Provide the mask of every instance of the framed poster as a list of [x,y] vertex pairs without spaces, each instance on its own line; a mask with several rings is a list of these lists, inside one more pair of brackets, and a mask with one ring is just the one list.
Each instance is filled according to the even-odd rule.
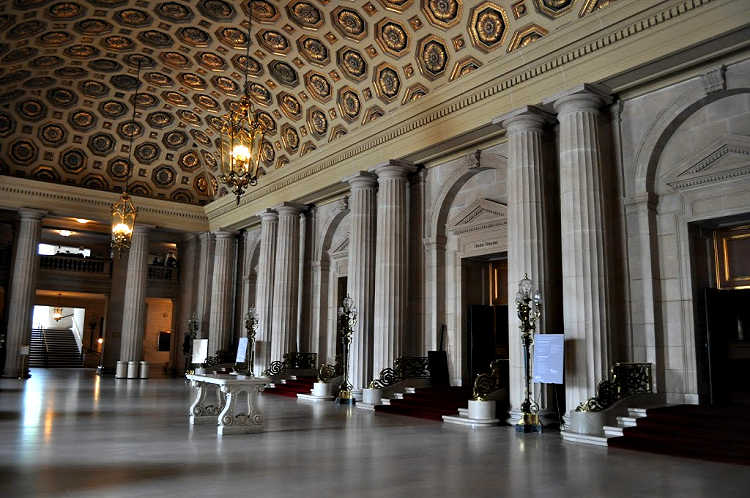
[[564,352],[564,334],[534,334],[534,344],[533,367],[532,379],[534,383],[563,384]]
[[204,363],[207,357],[208,345],[208,339],[195,339],[193,342],[193,350],[192,363],[196,364],[200,364]]
[[248,337],[240,337],[239,341],[236,358],[235,363],[244,363],[247,361],[246,357],[248,342]]

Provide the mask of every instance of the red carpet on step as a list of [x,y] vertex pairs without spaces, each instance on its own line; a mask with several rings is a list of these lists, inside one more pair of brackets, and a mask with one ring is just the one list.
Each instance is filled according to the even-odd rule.
[[405,393],[402,399],[390,399],[390,405],[379,405],[375,407],[376,412],[388,413],[441,421],[443,415],[457,415],[459,408],[466,408],[472,394],[471,389],[460,387],[436,387],[432,388],[417,388],[415,393]]
[[291,379],[286,380],[285,383],[275,382],[275,387],[265,388],[264,393],[276,394],[279,395],[296,398],[298,394],[310,394],[310,392],[316,379],[311,377],[312,378],[298,378],[293,380]]
[[685,457],[746,465],[750,465],[750,410],[744,407],[733,407],[719,408],[690,405],[678,405],[647,410],[647,417],[636,419],[636,427],[624,428],[622,437],[615,437],[608,440],[608,446]]

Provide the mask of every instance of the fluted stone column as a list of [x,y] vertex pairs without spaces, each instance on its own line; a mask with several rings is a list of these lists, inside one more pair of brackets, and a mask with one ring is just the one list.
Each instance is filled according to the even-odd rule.
[[41,219],[46,213],[38,209],[19,209],[20,220],[9,292],[9,305],[7,311],[8,318],[6,340],[6,358],[3,373],[3,377],[17,377],[19,373],[17,356],[20,348],[30,344],[33,310],[38,268],[38,246],[40,238]]
[[198,338],[208,338],[213,268],[214,264],[214,238],[212,233],[208,232],[204,232],[199,235],[199,255],[197,283],[197,290],[195,300],[195,310],[196,316],[200,323],[200,329],[198,334]]
[[377,200],[377,177],[370,173],[362,172],[345,180],[350,186],[349,204],[351,219],[350,243],[349,243],[347,291],[354,303],[358,314],[357,326],[353,334],[349,358],[350,379],[354,392],[360,392],[373,377],[372,366],[375,284],[375,248]]
[[215,243],[209,325],[209,337],[208,350],[210,355],[214,355],[218,351],[227,351],[232,338],[232,301],[233,295],[232,290],[235,252],[234,247],[235,242],[233,233],[228,231],[214,231]]
[[407,205],[408,175],[417,169],[408,162],[392,160],[373,169],[378,178],[377,215],[374,322],[373,375],[377,376],[383,368],[394,366],[395,360],[401,356],[404,350],[405,339],[408,283],[408,246],[409,236],[407,232],[408,220]]
[[185,334],[189,332],[188,324],[194,310],[195,295],[199,248],[197,234],[188,232],[178,244],[178,254],[180,285],[180,291],[177,317],[179,316],[176,329],[178,333],[175,343],[175,351],[173,357],[174,365],[179,372],[185,369],[183,349]]
[[298,280],[297,289],[297,312],[296,335],[296,343],[301,351],[307,352],[311,351],[308,345],[307,329],[305,327],[305,312],[303,304],[305,284],[305,274],[306,238],[307,222],[306,215],[304,212],[299,214],[299,230],[298,269],[297,276]]
[[256,293],[256,312],[258,316],[258,328],[256,334],[256,373],[261,373],[267,367],[271,360],[271,348],[273,305],[275,266],[278,224],[278,215],[276,211],[267,209],[259,214],[261,221],[261,234]]
[[606,95],[587,85],[558,96],[554,101],[554,107],[558,114],[559,126],[559,152],[564,331],[566,336],[565,381],[567,411],[574,410],[578,403],[594,395],[598,382],[606,377],[609,364],[609,294],[607,274],[607,251],[605,246],[604,199],[602,188],[602,167],[598,128],[599,110],[608,100]]
[[133,232],[129,254],[124,297],[122,331],[120,350],[120,361],[142,361],[145,317],[146,313],[146,289],[148,274],[149,235],[151,226],[136,224]]
[[275,266],[275,283],[273,299],[273,311],[271,347],[271,360],[282,360],[285,353],[296,352],[297,323],[299,255],[299,215],[301,206],[290,203],[284,203],[276,208],[278,215],[278,225],[277,246]]
[[551,250],[549,241],[547,207],[545,203],[545,190],[544,183],[549,171],[549,165],[544,165],[543,142],[545,124],[553,120],[553,116],[537,108],[526,106],[494,120],[507,129],[508,143],[507,194],[508,198],[508,288],[509,292],[508,323],[510,355],[509,383],[510,389],[510,401],[512,409],[519,409],[524,396],[523,350],[517,312],[513,303],[519,282],[526,273],[541,294],[545,304],[542,315],[537,323],[537,332],[557,332],[548,330],[550,309],[546,304],[547,300],[554,300],[553,292],[557,292],[550,284],[550,266]]

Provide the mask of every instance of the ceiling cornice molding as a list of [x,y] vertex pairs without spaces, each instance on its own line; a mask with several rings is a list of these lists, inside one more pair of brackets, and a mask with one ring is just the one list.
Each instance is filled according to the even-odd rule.
[[[0,208],[17,209],[27,207],[45,209],[53,216],[78,217],[110,223],[112,203],[119,199],[119,194],[111,192],[97,191],[80,187],[42,182],[34,180],[4,176],[0,176]],[[199,232],[208,230],[208,221],[203,207],[148,198],[133,197],[138,211],[138,222],[174,230]]]
[[[324,187],[386,158],[397,158],[417,152],[459,134],[483,127],[490,131],[492,119],[523,105],[536,104],[544,98],[582,83],[598,82],[649,62],[743,27],[749,10],[743,3],[726,0],[675,0],[645,7],[642,1],[624,2],[615,9],[606,10],[587,20],[570,25],[549,36],[545,43],[532,44],[523,51],[492,61],[457,83],[422,98],[419,114],[408,108],[379,120],[378,133],[364,128],[341,139],[337,151],[328,147],[312,153],[290,174],[285,171],[271,172],[263,179],[264,185],[244,197],[238,208],[230,196],[216,200],[205,207],[211,226],[229,226],[240,224],[249,214],[284,200],[292,200]],[[550,53],[549,46],[553,44],[564,47]]]

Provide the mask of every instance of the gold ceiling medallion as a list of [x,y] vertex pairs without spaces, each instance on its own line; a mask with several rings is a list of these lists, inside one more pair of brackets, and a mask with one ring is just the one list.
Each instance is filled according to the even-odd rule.
[[332,99],[332,88],[331,84],[323,74],[314,71],[310,71],[304,75],[305,86],[312,96],[314,98],[322,103],[326,103]]
[[401,13],[408,9],[412,4],[414,0],[378,0],[381,5],[388,10],[399,13]]
[[324,17],[321,11],[309,1],[301,0],[292,0],[286,7],[288,17],[296,24],[304,29],[313,30],[319,29],[324,23]]
[[[262,29],[257,33],[256,37],[261,46],[270,52],[277,55],[285,55],[289,53],[291,47],[287,38],[278,31],[266,29]],[[247,55],[249,58],[249,53]]]
[[363,56],[355,49],[345,46],[338,50],[337,55],[337,61],[339,66],[343,71],[346,76],[355,81],[361,81],[365,79],[367,75],[367,63]]
[[284,123],[281,128],[281,135],[282,143],[284,148],[288,153],[292,155],[296,153],[299,149],[300,143],[300,139],[298,133],[295,128],[288,124]]
[[503,43],[508,24],[508,19],[504,10],[498,5],[492,2],[484,2],[472,10],[472,14],[469,23],[469,32],[473,45],[477,48],[485,52],[489,52],[499,47]]
[[311,134],[315,138],[319,140],[325,137],[328,131],[328,120],[324,112],[320,109],[316,107],[312,107],[308,109],[306,121]]
[[388,63],[384,62],[375,67],[373,81],[377,94],[386,103],[394,102],[398,97],[401,87],[401,82],[396,68]]
[[367,23],[358,12],[350,8],[342,7],[338,7],[332,11],[331,16],[334,27],[345,37],[353,41],[360,41],[367,36]]
[[301,105],[295,96],[286,92],[282,92],[277,95],[277,100],[279,105],[286,116],[296,121],[301,119],[303,115],[302,107]]
[[345,86],[340,89],[338,93],[337,104],[342,118],[346,121],[350,123],[358,119],[360,114],[362,105],[359,97],[355,90],[349,86]]
[[310,63],[320,66],[326,66],[330,61],[330,57],[328,48],[323,43],[321,40],[306,35],[301,37],[297,41],[298,49],[301,55]]
[[538,11],[544,15],[553,19],[561,16],[569,12],[574,4],[575,0],[533,0]]
[[427,79],[434,80],[444,75],[448,64],[449,56],[445,41],[434,35],[429,35],[419,41],[417,49],[417,57],[420,70]]
[[463,8],[463,0],[421,0],[421,8],[430,23],[442,29],[447,29],[456,25],[461,19]]
[[375,34],[377,42],[383,51],[397,58],[400,58],[408,53],[410,46],[410,39],[404,25],[398,21],[388,18],[384,18],[377,23],[375,27]]
[[[236,197],[236,201],[238,206],[242,195],[248,187],[257,185],[261,155],[261,148],[264,140],[265,126],[258,118],[251,99],[258,96],[258,89],[262,88],[267,93],[262,98],[270,102],[271,98],[270,93],[257,83],[248,84],[248,73],[245,71],[245,93],[240,100],[229,105],[229,112],[221,117],[221,126],[218,144],[221,172],[219,180],[227,186]],[[251,0],[248,10],[248,26],[246,50],[246,57],[249,57],[253,8],[253,4]]]
[[466,75],[482,66],[482,63],[472,56],[468,56],[456,62],[450,77],[450,81],[454,81],[456,79]]
[[252,3],[252,19],[258,22],[266,24],[272,23],[279,19],[280,15],[278,9],[269,2],[265,0],[253,0],[252,2],[243,2],[242,7],[246,15],[248,15],[250,3]]
[[520,29],[515,32],[512,37],[508,47],[507,52],[511,52],[519,48],[524,47],[533,42],[540,39],[548,34],[548,31],[544,28],[535,24],[531,24]]

